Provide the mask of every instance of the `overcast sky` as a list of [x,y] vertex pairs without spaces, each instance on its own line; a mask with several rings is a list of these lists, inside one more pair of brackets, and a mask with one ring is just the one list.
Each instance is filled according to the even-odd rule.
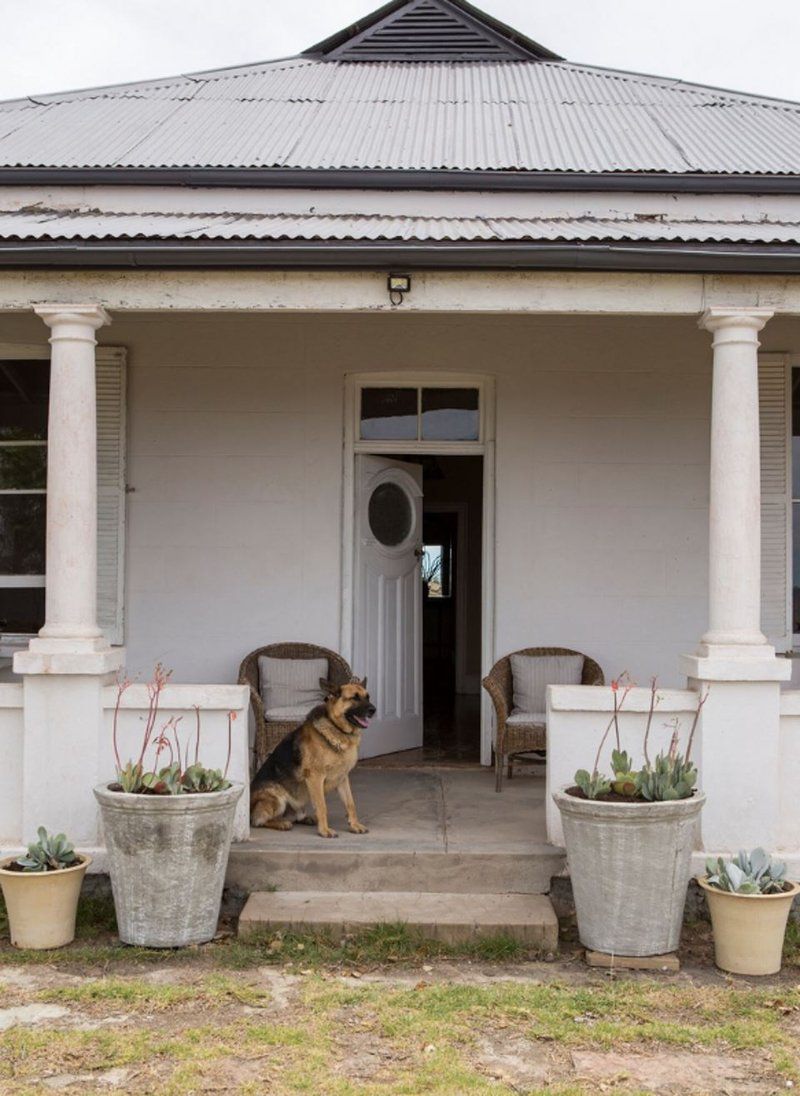
[[[167,0],[0,0],[0,99],[202,70],[292,55],[379,6],[377,0]],[[657,74],[800,101],[800,0],[601,0],[479,0],[479,6],[570,60]]]

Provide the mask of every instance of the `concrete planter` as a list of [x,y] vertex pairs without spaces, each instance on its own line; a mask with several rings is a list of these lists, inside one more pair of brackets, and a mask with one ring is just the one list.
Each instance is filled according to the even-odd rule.
[[153,796],[110,791],[104,783],[93,790],[100,807],[120,938],[124,943],[157,948],[170,948],[205,942],[215,937],[232,833],[235,808],[244,788],[240,783],[220,792],[171,796]]
[[781,968],[783,944],[788,919],[793,901],[800,892],[800,885],[792,884],[790,890],[784,893],[767,895],[745,895],[722,891],[709,885],[705,879],[698,877],[697,882],[706,895],[713,928],[716,965],[722,970],[736,974],[764,976],[778,973]]
[[0,862],[0,883],[8,914],[11,942],[14,947],[40,950],[65,946],[74,940],[77,906],[83,879],[92,858],[83,855],[79,864],[61,870],[45,872],[20,872],[7,870],[9,864],[17,858],[9,857]]
[[584,947],[604,953],[626,956],[662,955],[678,949],[697,820],[706,798],[701,792],[689,799],[666,802],[608,802],[580,799],[561,791],[553,794],[562,817],[569,870],[571,875],[580,939]]

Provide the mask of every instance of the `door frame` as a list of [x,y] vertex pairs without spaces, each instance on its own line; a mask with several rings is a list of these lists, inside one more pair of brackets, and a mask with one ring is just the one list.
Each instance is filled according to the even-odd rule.
[[[495,515],[496,511],[495,434],[495,379],[491,375],[432,371],[400,371],[345,374],[344,390],[344,419],[340,627],[339,650],[351,662],[354,646],[355,545],[357,496],[354,458],[359,454],[395,456],[426,454],[435,455],[470,455],[483,456],[482,598],[481,677],[488,673],[495,661]],[[358,441],[360,417],[360,390],[366,387],[411,387],[420,385],[432,387],[477,388],[479,392],[480,424],[478,441],[455,442],[437,441]],[[488,766],[492,763],[493,728],[493,709],[486,691],[481,689],[481,764]]]

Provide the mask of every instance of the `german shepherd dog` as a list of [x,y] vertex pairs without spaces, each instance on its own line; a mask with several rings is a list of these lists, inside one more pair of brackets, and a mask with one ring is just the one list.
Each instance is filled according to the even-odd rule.
[[[350,832],[357,834],[368,833],[367,828],[359,821],[349,781],[349,774],[357,762],[362,730],[367,728],[376,711],[369,698],[366,679],[337,686],[321,680],[320,684],[327,693],[324,703],[314,708],[301,725],[282,739],[258,771],[251,784],[251,825],[289,831],[294,822],[316,823],[319,835],[325,838],[334,838],[339,835],[329,827],[325,794],[335,788],[345,806]],[[315,817],[309,817],[306,810],[310,800]]]

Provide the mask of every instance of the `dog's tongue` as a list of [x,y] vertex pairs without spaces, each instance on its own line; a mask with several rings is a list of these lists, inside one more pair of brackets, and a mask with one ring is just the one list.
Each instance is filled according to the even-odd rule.
[[369,724],[369,720],[357,715],[355,717],[359,725],[363,728],[368,728]]

